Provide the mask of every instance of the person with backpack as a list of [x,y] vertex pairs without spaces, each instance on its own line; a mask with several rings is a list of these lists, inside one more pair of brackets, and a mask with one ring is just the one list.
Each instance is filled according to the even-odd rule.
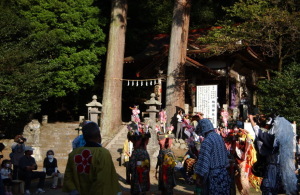
[[[156,168],[156,172],[155,176],[158,181],[158,187],[162,194],[168,194],[172,195],[173,194],[173,190],[176,185],[174,171],[176,164],[174,152],[170,149],[174,136],[173,134],[167,134],[163,135],[158,135],[160,149],[157,159],[158,157]],[[157,174],[158,172],[159,176],[157,178]]]

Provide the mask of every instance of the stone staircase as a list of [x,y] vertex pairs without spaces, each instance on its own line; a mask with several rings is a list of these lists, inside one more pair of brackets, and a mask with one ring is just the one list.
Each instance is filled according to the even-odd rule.
[[74,138],[78,136],[78,131],[74,130],[79,127],[79,122],[72,123],[50,123],[41,125],[40,134],[40,140],[39,144],[34,144],[33,146],[35,149],[34,156],[40,169],[43,165],[43,161],[46,156],[46,152],[50,149],[54,151],[55,155],[54,155],[58,162],[58,168],[61,172],[65,172],[65,167],[68,159],[68,155],[72,150],[72,142]]
[[[112,156],[113,161],[115,165],[121,165],[121,155],[124,143],[127,138],[127,136],[128,130],[126,125],[124,124],[120,129],[119,131],[109,143],[105,146],[110,152]],[[157,158],[159,151],[159,145],[158,145],[155,133],[151,133],[151,137],[147,146],[147,150],[150,156],[151,167],[155,167],[156,166]]]
[[126,125],[122,125],[119,131],[107,145],[104,145],[110,152],[112,156],[113,161],[115,165],[118,164],[120,165],[121,155],[124,143],[127,138],[127,136],[128,130]]

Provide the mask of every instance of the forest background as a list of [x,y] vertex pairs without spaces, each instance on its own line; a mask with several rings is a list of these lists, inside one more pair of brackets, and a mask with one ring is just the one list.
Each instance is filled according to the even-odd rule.
[[[43,0],[1,0],[0,13],[0,130],[10,137],[22,131],[25,124],[33,118],[39,118],[46,113],[51,121],[70,121],[77,120],[78,116],[86,114],[86,103],[90,102],[92,95],[96,95],[101,103],[102,97],[111,10],[111,1],[93,0],[73,0],[63,1],[55,0],[51,1]],[[265,80],[259,83],[260,100],[261,110],[266,113],[276,113],[285,116],[291,121],[300,122],[300,89],[299,42],[300,38],[299,3],[295,0],[256,0],[242,1],[226,0],[222,1],[212,0],[191,0],[190,29],[209,28],[215,26],[223,26],[212,30],[207,35],[202,37],[200,41],[211,46],[211,52],[203,57],[241,50],[233,44],[238,40],[243,40],[248,46],[259,47],[274,68],[270,80]],[[125,56],[133,55],[142,51],[156,34],[165,33],[170,34],[171,30],[174,1],[166,0],[132,0],[127,2],[128,8],[126,34]],[[123,91],[123,97],[132,93],[130,89]],[[142,96],[145,91],[134,91],[135,95]],[[129,111],[124,108],[124,116]]]

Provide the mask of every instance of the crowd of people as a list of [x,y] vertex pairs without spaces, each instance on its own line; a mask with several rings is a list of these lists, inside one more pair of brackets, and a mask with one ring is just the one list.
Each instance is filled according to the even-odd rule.
[[[160,149],[157,159],[156,172],[155,176],[158,180],[158,188],[162,194],[173,194],[173,189],[176,185],[176,172],[179,171],[182,177],[187,184],[195,185],[195,194],[236,194],[236,189],[242,194],[250,194],[251,185],[256,190],[264,194],[277,194],[281,193],[294,194],[298,194],[298,183],[297,178],[300,155],[300,139],[297,138],[299,144],[295,145],[295,133],[290,122],[283,117],[277,116],[269,119],[263,115],[248,115],[248,119],[251,124],[250,129],[245,129],[242,118],[240,118],[229,126],[228,118],[221,114],[219,126],[215,128],[210,120],[203,117],[204,113],[197,113],[193,116],[185,115],[181,109],[175,114],[177,127],[166,127],[165,121],[156,126],[155,128]],[[132,121],[128,127],[129,131],[128,142],[133,142],[133,148],[128,151],[124,146],[130,166],[129,172],[132,180],[127,180],[131,187],[132,194],[143,194],[149,190],[149,175],[150,169],[148,164],[142,163],[150,160],[146,148],[147,141],[141,141],[149,131],[149,127],[139,121],[137,122]],[[182,160],[177,159],[171,149],[173,139],[179,140],[179,138],[184,139],[189,147],[186,154]],[[143,154],[134,152],[141,150],[138,142],[143,143]],[[163,109],[159,116],[167,116]],[[141,170],[139,161],[144,165]],[[138,156],[143,159],[135,160]],[[172,131],[176,128],[176,132]],[[148,140],[150,136],[146,136]]]
[[39,179],[37,187],[36,194],[44,193],[44,184],[46,176],[53,178],[53,183],[51,188],[55,189],[57,188],[58,178],[62,178],[63,175],[59,173],[57,162],[56,158],[54,158],[54,151],[52,150],[47,151],[46,156],[43,163],[43,171],[37,171],[38,166],[34,157],[32,157],[34,148],[26,145],[26,139],[22,135],[18,135],[14,137],[14,142],[11,147],[12,151],[9,155],[9,159],[2,159],[0,174],[1,172],[1,184],[0,193],[2,195],[12,195],[12,189],[13,181],[20,181],[20,180],[24,182],[24,189],[25,195],[31,195],[31,181],[35,179]]
[[[284,193],[289,194],[298,194],[298,181],[297,177],[300,166],[300,140],[297,136],[297,144],[292,124],[283,117],[278,116],[269,118],[263,115],[258,116],[247,115],[251,125],[250,129],[243,128],[243,124],[237,122],[230,127],[227,122],[221,117],[222,124],[216,128],[209,119],[205,118],[203,113],[197,113],[193,116],[186,115],[180,110],[176,115],[176,123],[180,127],[166,126],[166,113],[163,109],[160,114],[160,119],[156,126],[152,127],[146,123],[140,121],[138,106],[132,108],[132,121],[127,125],[128,130],[127,139],[124,144],[123,157],[126,169],[126,183],[130,185],[131,194],[146,194],[150,189],[150,156],[147,150],[147,146],[151,135],[151,131],[156,131],[156,137],[159,148],[155,170],[155,177],[158,181],[158,190],[163,194],[168,194],[172,195],[180,174],[186,184],[195,185],[195,194],[210,194],[223,195],[236,194],[236,189],[243,195],[250,194],[250,187],[260,190],[262,194],[269,195]],[[27,139],[20,135],[15,137],[10,158],[2,161],[1,168],[2,194],[12,195],[12,180],[23,180],[25,184],[25,194],[31,194],[31,180],[39,178],[38,187],[36,193],[44,193],[44,184],[46,176],[53,177],[52,189],[58,188],[58,179],[64,177],[63,190],[71,195],[106,194],[122,194],[118,179],[118,177],[110,152],[101,145],[102,140],[99,125],[93,122],[87,121],[82,124],[82,135],[75,138],[72,144],[73,150],[69,155],[68,161],[64,175],[59,172],[53,150],[48,150],[44,159],[42,171],[37,171],[37,164],[32,155],[35,148],[25,145]],[[172,144],[174,140],[178,141],[179,138],[185,140],[188,146],[185,156],[181,159],[177,158],[172,150]]]

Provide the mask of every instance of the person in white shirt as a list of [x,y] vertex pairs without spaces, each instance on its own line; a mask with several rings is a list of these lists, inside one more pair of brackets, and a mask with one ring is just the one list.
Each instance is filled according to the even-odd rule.
[[176,135],[176,139],[183,138],[183,132],[182,121],[183,119],[182,110],[179,110],[176,117],[177,117],[177,126]]

